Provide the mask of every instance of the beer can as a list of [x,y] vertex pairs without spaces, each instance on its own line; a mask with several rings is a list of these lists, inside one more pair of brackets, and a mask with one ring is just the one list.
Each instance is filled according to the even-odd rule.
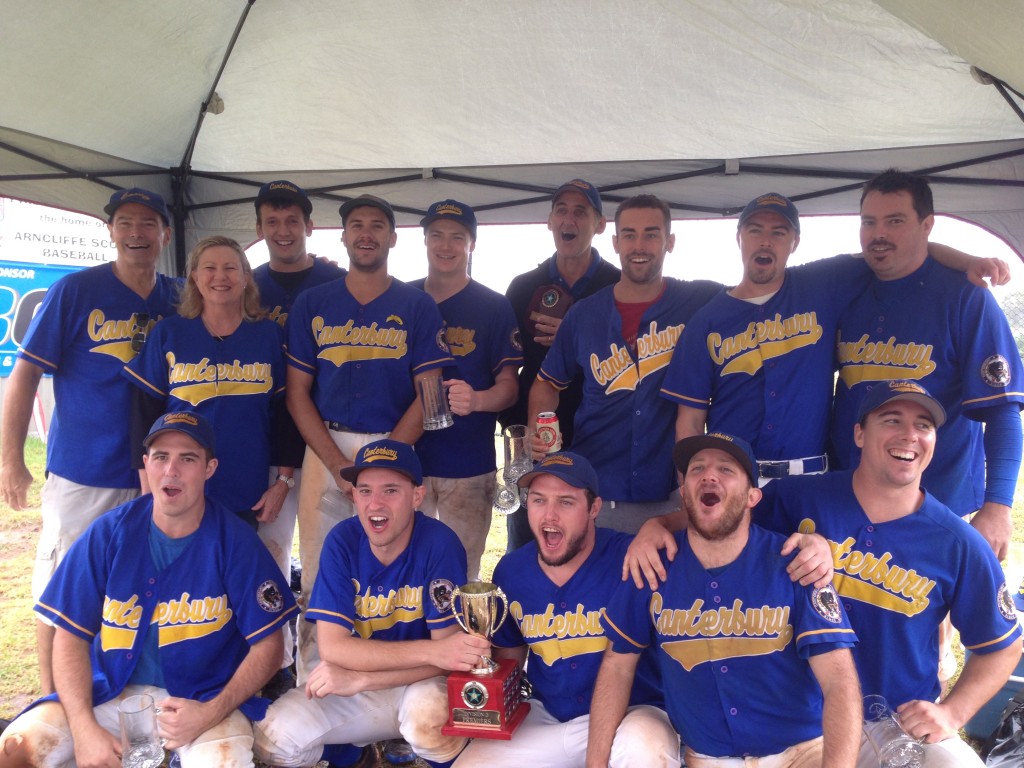
[[536,431],[539,438],[545,447],[546,452],[549,453],[560,451],[562,447],[562,441],[558,417],[554,412],[542,412],[538,414]]

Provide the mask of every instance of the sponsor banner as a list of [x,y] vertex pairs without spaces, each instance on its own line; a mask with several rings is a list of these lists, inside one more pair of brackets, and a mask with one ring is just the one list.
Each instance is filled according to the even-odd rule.
[[14,364],[16,352],[28,329],[29,325],[47,290],[56,281],[67,274],[78,271],[79,267],[63,266],[54,266],[26,263],[0,261],[0,377],[9,376]]

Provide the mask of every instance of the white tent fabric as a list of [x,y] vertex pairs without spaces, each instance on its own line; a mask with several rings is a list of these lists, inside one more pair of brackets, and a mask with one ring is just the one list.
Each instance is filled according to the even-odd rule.
[[[0,194],[98,214],[113,188],[136,185],[157,189],[176,202],[179,252],[204,234],[221,233],[251,240],[253,197],[260,182],[285,176],[315,192],[315,222],[336,226],[339,202],[368,190],[395,203],[401,223],[414,223],[431,201],[452,196],[476,206],[483,222],[543,221],[551,189],[580,175],[601,187],[609,203],[644,189],[665,197],[680,217],[731,215],[756,194],[773,188],[795,197],[805,213],[854,213],[859,182],[889,165],[930,173],[940,210],[982,223],[1024,253],[1024,98],[1024,51],[1018,42],[1024,5],[1020,0],[735,0],[525,0],[428,4],[412,0],[170,0],[158,3],[62,0],[31,4],[0,0]],[[972,78],[972,64],[993,78]],[[220,99],[224,111],[203,109]]]

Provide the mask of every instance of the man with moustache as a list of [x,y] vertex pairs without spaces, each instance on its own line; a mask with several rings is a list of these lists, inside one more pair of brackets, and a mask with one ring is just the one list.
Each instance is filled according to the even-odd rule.
[[[422,411],[416,389],[416,381],[453,362],[444,339],[442,318],[434,301],[426,294],[389,276],[387,257],[396,240],[394,212],[388,202],[373,195],[364,195],[345,202],[339,209],[344,229],[342,239],[349,256],[349,270],[344,278],[302,292],[293,303],[286,332],[288,369],[286,398],[289,410],[307,446],[299,504],[300,552],[302,556],[302,594],[308,598],[316,576],[323,539],[334,524],[352,515],[351,484],[340,474],[363,445],[388,436],[412,445],[422,434]],[[300,678],[315,664],[315,639],[306,637],[312,630],[302,619],[299,626]]]
[[304,690],[293,689],[276,701],[255,728],[256,757],[273,766],[312,766],[323,758],[333,763],[332,743],[366,744],[402,736],[429,765],[447,765],[465,745],[465,738],[444,736],[440,731],[448,716],[445,671],[469,672],[490,649],[486,638],[460,631],[450,606],[454,585],[465,583],[466,557],[455,534],[442,523],[417,511],[424,495],[422,468],[411,446],[386,438],[363,446],[340,475],[353,486],[357,516],[335,525],[324,542],[322,564],[307,610],[307,618],[316,624],[322,661],[311,673]]
[[928,239],[934,223],[934,203],[926,179],[890,169],[866,183],[861,196],[861,245],[874,277],[869,287],[840,317],[837,349],[839,370],[832,427],[832,447],[839,468],[855,468],[859,451],[852,438],[860,404],[870,392],[891,380],[910,379],[927,388],[946,410],[947,420],[938,430],[935,456],[923,476],[923,484],[936,498],[962,517],[978,510],[971,522],[990,543],[999,559],[1006,558],[1013,527],[1010,513],[1023,450],[1019,409],[1024,402],[1024,370],[1007,320],[989,292],[981,289],[929,258]]
[[621,280],[571,307],[530,391],[529,423],[535,423],[538,413],[556,410],[562,392],[578,374],[583,376],[583,397],[575,416],[573,450],[587,458],[599,474],[604,502],[598,524],[634,534],[647,518],[676,509],[675,476],[670,459],[675,406],[657,395],[679,337],[692,315],[722,288],[710,281],[685,281],[662,277],[664,259],[674,246],[669,207],[655,196],[644,194],[621,202],[615,214],[616,233],[612,240],[621,263]]
[[[100,514],[139,495],[139,475],[132,467],[133,452],[128,433],[132,385],[121,376],[122,367],[140,351],[151,328],[159,319],[174,313],[180,282],[156,272],[157,262],[171,237],[170,214],[161,195],[137,187],[114,192],[104,210],[108,216],[108,232],[117,252],[116,260],[68,275],[50,287],[27,332],[6,387],[0,431],[0,488],[4,501],[14,509],[23,509],[32,477],[24,462],[24,447],[39,381],[45,372],[53,375],[55,409],[47,441],[46,482],[42,490],[41,526],[31,592],[37,600],[69,547]],[[41,691],[53,692],[51,661],[53,629],[42,616],[36,626]]]
[[751,510],[761,498],[752,449],[743,439],[719,433],[681,439],[674,451],[675,465],[684,477],[681,492],[689,526],[675,538],[679,553],[668,566],[667,579],[654,590],[644,587],[639,596],[633,584],[620,583],[601,619],[611,644],[603,659],[594,692],[586,766],[607,766],[613,734],[621,721],[641,651],[657,648],[668,714],[686,746],[685,763],[689,768],[739,768],[753,761],[772,768],[853,768],[860,738],[860,693],[850,648],[856,641],[833,587],[805,588],[791,580],[781,555],[783,538],[751,524]]
[[428,293],[437,303],[445,322],[447,342],[457,367],[454,377],[444,381],[455,423],[447,428],[423,433],[415,448],[424,468],[426,493],[421,510],[440,519],[455,531],[467,552],[469,578],[476,581],[489,530],[495,489],[495,430],[497,413],[514,402],[517,390],[516,372],[523,359],[514,314],[506,298],[471,279],[468,269],[476,243],[477,225],[474,209],[459,201],[449,199],[433,203],[421,221],[427,253],[428,277],[409,284]]
[[55,623],[54,668],[57,695],[43,697],[14,721],[0,739],[0,768],[69,765],[115,767],[136,764],[122,754],[117,708],[126,696],[146,695],[156,700],[159,735],[165,748],[176,752],[183,768],[252,765],[252,719],[263,717],[267,703],[256,694],[279,666],[282,653],[281,628],[297,610],[287,585],[253,531],[231,510],[204,496],[205,483],[218,469],[213,428],[199,413],[184,411],[161,415],[145,437],[145,471],[151,493],[105,513],[84,532],[55,573],[34,610]]
[[[758,459],[759,481],[762,485],[777,477],[824,472],[828,467],[826,449],[832,401],[835,340],[840,314],[868,286],[872,273],[862,257],[839,256],[789,268],[786,264],[800,242],[800,221],[797,207],[786,197],[773,191],[750,200],[739,217],[736,237],[745,271],[739,285],[722,291],[694,316],[683,333],[660,394],[677,404],[676,439],[715,430],[739,436],[751,444]],[[998,269],[999,265],[971,257],[937,244],[928,246],[942,261],[958,269]]]
[[[518,397],[515,403],[499,416],[502,425],[523,424],[533,427],[527,420],[529,393],[542,363],[551,346],[568,306],[618,281],[619,270],[601,257],[592,244],[594,237],[605,230],[606,225],[600,193],[594,185],[582,179],[574,179],[558,187],[552,196],[552,205],[547,224],[554,241],[555,253],[535,268],[513,279],[506,292],[516,316],[523,348],[524,362],[518,378]],[[573,419],[582,397],[582,377],[575,377],[560,394],[557,410],[564,448],[571,448],[574,437]],[[508,520],[508,552],[529,541],[531,534],[524,515],[509,515]]]
[[[795,527],[827,537],[835,557],[835,585],[861,641],[853,651],[864,694],[881,694],[898,713],[905,732],[923,743],[925,768],[958,768],[983,765],[973,749],[959,738],[958,730],[999,690],[1021,658],[1021,631],[1002,569],[983,537],[922,487],[922,475],[932,460],[946,414],[941,404],[914,381],[894,381],[877,384],[862,400],[852,439],[861,452],[857,469],[818,477],[783,479],[768,486],[758,520],[778,531]],[[934,672],[939,642],[938,627],[948,613],[970,653],[956,683],[939,702],[941,688]],[[878,758],[866,740],[860,748],[859,768],[877,766]]]
[[[312,204],[305,190],[288,180],[275,180],[262,185],[255,200],[256,235],[264,239],[269,255],[269,262],[253,270],[252,277],[259,290],[261,303],[270,318],[284,327],[292,304],[301,291],[344,277],[345,270],[306,251],[306,243],[313,230]],[[277,518],[260,522],[259,534],[285,576],[290,578],[292,549],[298,512],[298,501],[301,484],[301,468],[305,445],[292,419],[285,409],[275,410],[272,434],[280,436],[278,472],[272,468],[268,483],[281,482],[289,488]],[[288,669],[293,661],[293,646],[290,629],[286,626],[284,663],[281,671],[264,691],[270,697],[295,684]]]
[[[519,486],[527,490],[527,515],[535,541],[505,555],[495,569],[494,580],[509,600],[508,616],[493,638],[496,658],[510,658],[524,665],[532,688],[529,713],[509,741],[475,739],[459,757],[455,768],[483,766],[583,766],[591,717],[591,698],[599,664],[608,641],[598,617],[619,583],[618,573],[630,536],[594,525],[603,500],[597,494],[598,477],[586,458],[571,452],[549,453],[533,471],[518,479]],[[663,709],[661,688],[653,654],[644,654],[628,699],[629,709],[614,734],[614,744],[603,766],[641,766],[647,768],[679,766],[679,742]]]

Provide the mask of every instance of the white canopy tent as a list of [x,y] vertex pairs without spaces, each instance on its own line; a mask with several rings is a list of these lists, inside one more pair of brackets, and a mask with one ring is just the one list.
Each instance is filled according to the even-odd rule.
[[734,215],[750,197],[773,188],[794,197],[804,213],[855,213],[860,182],[889,165],[930,175],[939,210],[980,223],[1024,254],[1024,48],[1020,44],[1022,0],[634,0],[456,0],[431,4],[408,0],[169,0],[157,3],[63,0],[32,4],[0,0],[0,194],[99,215],[112,189],[139,184],[161,192],[174,202],[178,264],[188,245],[206,234],[223,233],[248,242],[253,232],[252,201],[261,182],[287,177],[314,193],[314,222],[336,227],[339,202],[366,191],[386,196],[399,211],[399,223],[414,223],[432,201],[452,196],[475,206],[484,223],[543,221],[551,189],[577,175],[598,184],[609,203],[644,189],[664,197],[681,218]]

